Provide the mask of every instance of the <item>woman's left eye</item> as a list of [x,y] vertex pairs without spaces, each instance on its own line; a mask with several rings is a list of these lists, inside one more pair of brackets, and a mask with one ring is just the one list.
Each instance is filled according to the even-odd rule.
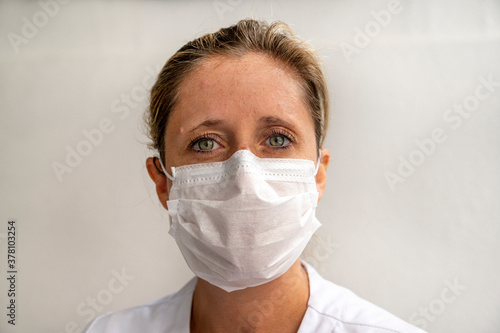
[[290,140],[284,136],[282,135],[273,135],[268,139],[269,141],[269,145],[273,147],[282,147],[287,146],[290,142]]

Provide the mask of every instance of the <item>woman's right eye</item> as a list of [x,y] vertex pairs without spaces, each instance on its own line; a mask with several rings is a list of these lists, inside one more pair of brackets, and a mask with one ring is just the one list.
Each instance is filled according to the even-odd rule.
[[192,145],[192,146],[195,151],[204,152],[209,152],[219,147],[220,146],[215,140],[208,138],[203,138],[196,140]]

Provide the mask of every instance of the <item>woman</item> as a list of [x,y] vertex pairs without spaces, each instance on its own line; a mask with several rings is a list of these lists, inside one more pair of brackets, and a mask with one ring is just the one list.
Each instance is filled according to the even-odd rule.
[[185,45],[167,62],[152,89],[150,109],[147,118],[153,148],[159,152],[159,158],[149,158],[146,163],[160,201],[171,217],[170,233],[175,239],[188,265],[197,276],[178,292],[146,305],[102,316],[89,325],[87,332],[397,332],[417,332],[421,331],[377,307],[359,298],[349,291],[321,278],[313,268],[298,258],[319,224],[315,217],[315,208],[325,189],[327,168],[330,155],[328,149],[322,147],[328,123],[328,100],[326,84],[315,54],[282,23],[268,24],[251,20],[242,20],[235,25],[201,37]]

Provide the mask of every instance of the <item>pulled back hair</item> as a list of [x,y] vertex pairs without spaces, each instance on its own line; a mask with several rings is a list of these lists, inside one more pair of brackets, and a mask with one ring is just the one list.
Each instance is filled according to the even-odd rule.
[[165,133],[170,114],[175,107],[178,96],[179,86],[186,76],[198,66],[203,60],[215,55],[240,56],[250,52],[256,52],[266,55],[292,69],[298,76],[300,85],[304,91],[305,101],[309,108],[314,122],[316,142],[318,150],[323,144],[327,130],[329,115],[329,99],[325,79],[321,69],[319,59],[315,52],[306,43],[295,36],[288,25],[279,21],[271,24],[251,19],[245,19],[232,26],[204,35],[189,42],[179,49],[166,63],[160,73],[156,82],[152,88],[150,98],[150,105],[145,115],[145,121],[148,128],[151,141],[149,146],[160,153],[160,157],[164,162]]

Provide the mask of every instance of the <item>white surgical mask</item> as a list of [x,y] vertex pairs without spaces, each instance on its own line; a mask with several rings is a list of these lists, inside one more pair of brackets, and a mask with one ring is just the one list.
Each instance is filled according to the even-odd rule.
[[229,292],[263,284],[273,280],[285,273],[299,257],[316,229],[321,225],[314,215],[318,197],[315,179],[317,168],[312,160],[269,158],[258,158],[246,149],[235,152],[227,161],[172,167],[172,176],[165,173],[173,182],[169,192],[168,209],[172,222],[169,233],[174,237],[188,265],[197,276],[222,289]]

